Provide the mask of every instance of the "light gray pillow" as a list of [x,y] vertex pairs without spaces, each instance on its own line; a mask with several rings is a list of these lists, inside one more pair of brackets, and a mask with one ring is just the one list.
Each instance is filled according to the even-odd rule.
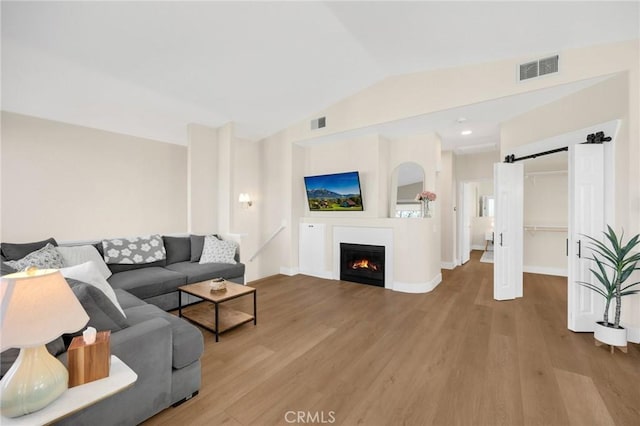
[[121,238],[105,240],[102,241],[105,264],[144,264],[164,260],[166,257],[166,252],[163,240],[161,236],[157,234],[143,237]]
[[52,244],[48,243],[42,248],[30,253],[21,259],[5,262],[5,264],[18,271],[22,271],[31,266],[34,266],[41,269],[58,269],[63,267],[63,260],[60,254]]
[[233,241],[221,240],[212,235],[210,236],[206,236],[204,240],[204,245],[201,257],[199,262],[200,264],[213,263],[223,263],[234,264],[238,263],[234,259],[237,248],[237,244]]
[[[89,320],[86,327],[92,326],[98,331],[104,331],[109,330],[113,332],[129,327],[128,321],[104,293],[92,285],[73,279],[66,279],[73,292],[80,302],[82,306],[89,316]],[[70,341],[74,336],[82,334],[83,329],[77,332],[63,335],[65,341]]]
[[101,291],[126,318],[126,315],[120,305],[113,289],[109,283],[104,279],[95,261],[89,261],[82,264],[60,269],[61,274],[66,278],[74,279],[92,285]]
[[59,246],[55,248],[62,256],[65,268],[67,267],[79,265],[92,260],[103,277],[107,280],[112,274],[112,273],[105,263],[103,258],[95,247],[91,245],[84,245],[80,246],[71,246],[69,247]]

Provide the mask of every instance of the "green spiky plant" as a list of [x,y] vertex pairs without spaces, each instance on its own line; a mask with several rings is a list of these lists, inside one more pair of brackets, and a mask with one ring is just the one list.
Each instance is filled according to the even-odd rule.
[[[593,255],[592,259],[596,264],[598,270],[590,269],[598,281],[599,286],[583,282],[578,283],[598,293],[604,297],[606,302],[603,319],[604,325],[620,329],[621,297],[629,295],[639,293],[640,289],[630,289],[640,284],[637,282],[622,286],[635,270],[639,270],[640,253],[632,253],[633,249],[640,244],[640,235],[635,235],[625,245],[623,242],[624,232],[618,237],[611,227],[607,225],[607,231],[602,233],[606,236],[606,244],[590,236],[584,236],[589,240]],[[608,318],[610,303],[615,298],[616,302],[615,317],[613,325],[609,323]]]

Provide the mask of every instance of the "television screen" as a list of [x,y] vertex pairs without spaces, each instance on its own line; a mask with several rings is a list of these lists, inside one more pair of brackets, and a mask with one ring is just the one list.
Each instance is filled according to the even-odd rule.
[[363,207],[359,176],[358,171],[316,176],[304,177],[309,208],[312,211],[363,211]]

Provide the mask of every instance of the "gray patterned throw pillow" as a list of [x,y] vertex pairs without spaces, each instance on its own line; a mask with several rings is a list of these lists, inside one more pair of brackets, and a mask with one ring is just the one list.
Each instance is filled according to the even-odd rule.
[[162,237],[156,234],[151,236],[102,240],[105,264],[138,264],[151,263],[166,259],[166,252]]
[[236,243],[232,241],[220,240],[214,236],[210,235],[205,237],[203,251],[199,262],[200,264],[211,263],[225,263],[234,264],[238,263],[234,259],[237,247]]
[[25,270],[27,267],[34,266],[41,269],[58,269],[63,267],[63,258],[52,244],[49,243],[40,249],[30,253],[21,259],[12,261],[5,262],[5,264],[16,270],[21,271]]

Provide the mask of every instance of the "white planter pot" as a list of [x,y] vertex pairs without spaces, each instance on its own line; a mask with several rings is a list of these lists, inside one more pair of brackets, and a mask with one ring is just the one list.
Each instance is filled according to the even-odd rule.
[[595,326],[594,335],[595,339],[603,343],[614,346],[623,347],[627,347],[627,330],[623,328],[613,328],[603,325],[603,322],[597,322]]

